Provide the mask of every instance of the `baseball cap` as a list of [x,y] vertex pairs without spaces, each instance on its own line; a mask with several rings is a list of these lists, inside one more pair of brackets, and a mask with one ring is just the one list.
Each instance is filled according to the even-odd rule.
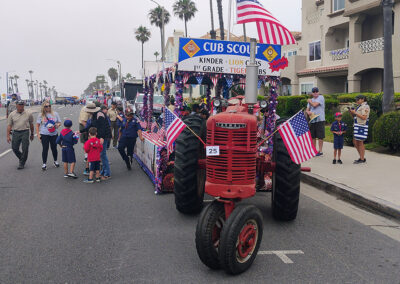
[[336,117],[342,116],[342,113],[340,112],[336,112],[335,114],[335,118]]
[[364,99],[362,100],[366,101],[366,97],[367,96],[363,95],[359,94],[361,95],[357,95],[355,99],[356,99],[356,101],[360,99]]
[[314,93],[319,92],[319,91],[318,87],[313,87],[312,89],[312,93]]
[[71,127],[72,125],[72,121],[70,120],[65,120],[64,122],[64,126],[67,127]]
[[18,105],[25,105],[24,101],[23,100],[19,100],[15,103]]

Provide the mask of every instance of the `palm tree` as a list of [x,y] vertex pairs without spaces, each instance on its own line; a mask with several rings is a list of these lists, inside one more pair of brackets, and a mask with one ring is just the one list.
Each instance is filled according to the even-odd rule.
[[129,73],[127,73],[125,77],[127,80],[132,79],[133,78],[131,74]]
[[[168,11],[160,6],[150,10],[150,11],[148,15],[150,19],[151,24],[156,26],[160,28],[161,40],[161,50],[164,51],[163,40],[161,39],[165,38],[163,33],[163,29],[162,22],[163,24],[162,17],[163,13],[164,15],[164,26],[169,23],[170,17],[170,15]],[[165,55],[163,51],[162,53],[162,58],[160,59],[164,60]]]
[[145,27],[141,25],[142,26],[138,26],[140,27],[135,30],[136,39],[142,43],[142,68],[143,70],[143,66],[144,48],[144,43],[148,41],[151,35],[150,31]]
[[213,8],[213,4],[212,0],[210,0],[210,6],[211,22],[211,29],[210,33],[211,39],[216,39],[216,33],[214,27],[214,23]]
[[19,92],[18,87],[18,82],[19,76],[18,75],[14,75],[15,84],[14,82],[14,84],[16,93],[18,93]]
[[110,78],[112,82],[112,87],[116,86],[115,85],[116,80],[117,82],[118,77],[118,73],[117,69],[113,68],[110,68],[108,71],[108,75]]
[[221,40],[224,40],[224,35],[225,37],[224,30],[223,13],[222,6],[222,0],[217,0],[217,4],[219,19],[220,34]]
[[159,60],[157,59],[159,55],[159,53],[157,50],[154,54],[154,55],[156,58],[156,62]]
[[47,84],[48,84],[46,80],[43,80],[43,87],[45,92],[43,93],[45,93],[45,97],[47,97]]
[[179,17],[179,19],[184,20],[185,24],[185,35],[187,38],[187,21],[194,17],[194,16],[197,11],[197,10],[196,6],[194,2],[190,0],[178,0],[174,3],[173,7],[174,15]]
[[393,69],[392,41],[393,27],[393,10],[394,0],[383,0],[382,3],[383,8],[384,28],[384,82],[383,91],[384,91],[382,104],[383,114],[395,110],[394,97],[394,92]]

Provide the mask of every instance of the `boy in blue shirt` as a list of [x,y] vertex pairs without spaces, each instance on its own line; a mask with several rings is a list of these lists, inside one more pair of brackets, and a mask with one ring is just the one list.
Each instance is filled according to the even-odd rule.
[[[64,126],[65,128],[61,131],[59,136],[57,138],[56,143],[61,146],[62,150],[62,161],[64,164],[64,170],[65,174],[64,177],[66,178],[70,177],[76,179],[77,176],[74,171],[76,160],[75,154],[73,146],[78,143],[79,137],[71,130],[72,124],[72,120],[64,120]],[[69,164],[71,169],[68,171]]]
[[[143,141],[142,133],[142,129],[138,121],[134,117],[133,112],[129,112],[123,120],[120,125],[119,134],[119,139],[118,150],[122,158],[125,162],[128,170],[131,170],[131,166],[133,155],[133,153],[136,142],[137,136]],[[128,150],[125,153],[125,147]]]
[[[344,122],[340,121],[342,120],[342,114],[338,111],[335,115],[335,121],[333,122],[330,130],[334,135],[334,157],[333,164],[337,163],[342,164],[341,157],[341,149],[343,149],[344,142],[344,138],[343,134],[346,132],[347,126]],[[336,160],[336,157],[338,157],[338,160]]]

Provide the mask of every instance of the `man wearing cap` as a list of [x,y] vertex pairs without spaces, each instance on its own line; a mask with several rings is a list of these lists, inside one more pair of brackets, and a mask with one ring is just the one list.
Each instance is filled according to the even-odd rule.
[[[133,157],[133,152],[136,142],[137,137],[139,137],[141,141],[144,141],[142,134],[142,129],[139,123],[134,116],[133,110],[132,112],[127,113],[125,118],[122,123],[119,132],[119,142],[118,149],[122,158],[125,162],[128,170],[131,170],[131,165]],[[126,150],[128,152],[125,152],[125,148]]]
[[17,95],[16,94],[12,94],[11,99],[12,100],[7,103],[6,114],[7,119],[9,115],[10,114],[15,110],[16,110]]
[[325,137],[325,101],[323,96],[319,94],[319,90],[316,86],[312,90],[312,94],[313,98],[307,100],[308,103],[306,112],[310,118],[313,115],[319,115],[315,119],[310,120],[310,130],[314,145],[317,149],[316,140],[318,138],[318,148],[319,150],[316,156],[320,156],[323,155],[322,149],[323,147],[323,140]]
[[[10,113],[8,117],[7,134],[7,142],[9,143],[12,141],[12,149],[15,154],[19,160],[19,164],[18,169],[23,169],[25,165],[28,156],[29,144],[29,140],[33,141],[34,135],[34,129],[33,118],[32,114],[24,110],[24,102],[21,100],[16,102],[16,110]],[[22,152],[19,150],[22,143]],[[11,138],[11,130],[12,132],[12,140]]]
[[[101,109],[94,104],[95,103],[88,103],[86,106],[81,109],[79,117],[79,130],[81,134],[80,139],[80,141],[83,145],[88,139],[88,134],[87,130],[91,127],[88,127],[87,123],[90,118],[91,118],[92,114],[100,110]],[[83,173],[85,175],[89,175],[89,163],[87,160],[87,153],[85,153],[85,169]]]
[[111,130],[113,138],[113,147],[116,148],[118,140],[118,135],[119,135],[118,131],[117,118],[118,114],[117,109],[117,104],[116,102],[112,102],[111,104],[111,108],[108,110],[107,114],[110,120],[111,124]]
[[359,154],[359,159],[354,161],[354,164],[361,164],[366,163],[365,154],[365,149],[364,142],[368,137],[368,124],[369,120],[370,108],[368,104],[364,95],[359,95],[356,97],[357,109],[348,109],[354,118],[354,132],[353,143]]

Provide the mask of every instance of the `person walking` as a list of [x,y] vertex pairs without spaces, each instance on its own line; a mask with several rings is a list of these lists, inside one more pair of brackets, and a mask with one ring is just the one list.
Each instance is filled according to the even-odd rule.
[[125,162],[128,170],[131,170],[131,166],[133,157],[133,153],[136,142],[138,136],[142,142],[144,139],[142,136],[142,129],[139,123],[134,116],[134,112],[129,112],[126,116],[119,131],[119,141],[118,150],[122,158]]
[[365,95],[358,95],[356,98],[357,108],[354,109],[350,108],[349,110],[354,119],[354,132],[353,143],[359,154],[359,159],[354,161],[354,164],[361,164],[366,163],[365,154],[365,147],[364,142],[368,137],[368,127],[370,111],[370,107],[367,103]]
[[310,128],[311,136],[313,140],[314,147],[317,148],[316,141],[318,138],[318,148],[319,150],[316,156],[320,156],[323,155],[323,144],[325,136],[325,100],[323,96],[319,94],[319,89],[315,86],[312,90],[312,94],[313,98],[307,100],[308,103],[306,112],[310,118],[314,115],[319,115],[315,119],[310,120]]
[[103,148],[101,152],[101,164],[102,162],[101,179],[103,180],[107,180],[111,178],[111,172],[109,162],[107,155],[107,148],[112,136],[111,131],[110,125],[107,119],[107,108],[105,105],[101,105],[99,112],[93,113],[91,121],[91,127],[97,127],[97,138],[102,139]]
[[117,148],[118,138],[119,133],[118,130],[119,128],[117,124],[117,117],[118,115],[117,106],[116,102],[111,102],[111,107],[108,111],[107,114],[110,120],[111,125],[111,129],[113,141],[113,147],[116,148]]
[[[7,141],[8,143],[12,142],[12,149],[15,154],[19,160],[19,165],[17,169],[23,169],[27,160],[28,156],[29,144],[29,140],[33,142],[34,136],[34,131],[33,118],[32,114],[24,110],[24,102],[21,100],[16,102],[16,110],[10,113],[8,117],[7,126]],[[19,150],[22,143],[22,151]],[[11,130],[12,132],[12,140],[11,137]]]
[[[98,108],[94,103],[89,103],[81,109],[79,117],[79,130],[81,134],[80,137],[80,142],[84,145],[85,143],[88,139],[88,129],[87,124],[93,113],[94,113],[100,110],[99,106]],[[85,169],[83,173],[85,175],[89,175],[89,163],[87,160],[88,153],[85,153],[85,159],[84,157],[85,163]]]
[[45,101],[42,105],[41,112],[37,118],[37,138],[41,141],[42,147],[42,169],[43,171],[47,169],[47,162],[49,147],[50,146],[52,153],[54,161],[54,165],[57,169],[60,166],[57,160],[58,156],[56,139],[58,135],[57,130],[61,124],[61,120],[57,112],[53,111],[49,102]]
[[60,133],[56,141],[56,142],[62,149],[62,161],[64,164],[64,177],[67,178],[71,177],[76,179],[77,177],[74,171],[76,162],[75,152],[73,147],[78,141],[79,137],[71,130],[72,124],[72,120],[64,120],[64,129]]
[[8,118],[9,114],[10,114],[15,110],[16,110],[17,95],[16,94],[12,94],[11,99],[12,100],[8,102],[6,106],[6,118]]

